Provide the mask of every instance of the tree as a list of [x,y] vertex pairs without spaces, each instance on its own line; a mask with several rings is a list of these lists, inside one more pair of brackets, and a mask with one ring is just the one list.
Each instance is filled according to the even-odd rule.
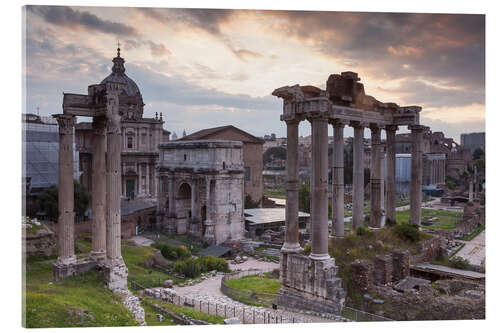
[[310,186],[307,182],[306,184],[301,184],[299,188],[299,210],[305,212],[310,213],[310,202],[311,198],[310,191]]
[[484,151],[480,148],[478,148],[474,150],[473,155],[473,160],[477,160],[481,158],[484,154]]
[[274,160],[286,160],[286,149],[282,147],[270,147],[264,152],[263,159],[263,164],[266,165],[266,164],[271,162]]
[[[59,212],[58,211],[58,186],[53,185],[45,190],[40,194],[39,200],[39,204],[40,210],[44,211],[51,220],[57,221]],[[76,216],[83,216],[89,207],[91,199],[91,195],[90,194],[85,187],[76,181],[74,181],[74,208]]]

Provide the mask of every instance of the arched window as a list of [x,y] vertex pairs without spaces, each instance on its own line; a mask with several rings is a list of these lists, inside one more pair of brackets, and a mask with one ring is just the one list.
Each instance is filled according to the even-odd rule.
[[127,139],[127,147],[128,149],[132,149],[133,147],[133,138],[132,136],[128,136]]

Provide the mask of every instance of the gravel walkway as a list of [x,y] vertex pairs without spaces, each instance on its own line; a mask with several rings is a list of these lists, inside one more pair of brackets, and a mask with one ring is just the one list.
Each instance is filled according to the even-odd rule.
[[[217,311],[218,315],[224,317],[239,317],[242,321],[244,313],[246,323],[265,323],[278,321],[278,323],[307,322],[329,322],[340,321],[307,314],[280,309],[274,310],[267,308],[246,305],[231,299],[223,294],[220,290],[222,275],[217,275],[201,282],[195,285],[182,287],[174,286],[174,289],[178,295],[193,299],[197,302],[202,302],[202,308],[205,313],[208,309],[213,315]],[[232,270],[238,269],[242,270],[257,269],[264,271],[268,271],[279,268],[279,264],[271,262],[260,261],[250,256],[247,261],[241,264],[229,264]],[[211,309],[207,308],[207,302],[211,303]],[[198,309],[199,304],[195,305]],[[217,304],[217,309],[214,305]]]

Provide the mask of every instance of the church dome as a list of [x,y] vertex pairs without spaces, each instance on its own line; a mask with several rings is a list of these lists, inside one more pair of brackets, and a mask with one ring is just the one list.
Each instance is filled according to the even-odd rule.
[[124,90],[127,95],[132,97],[134,96],[141,95],[140,91],[136,83],[130,78],[125,74],[124,59],[120,57],[120,47],[117,50],[117,57],[114,58],[113,61],[112,73],[102,80],[101,84],[109,82],[117,83],[121,83],[125,84]]

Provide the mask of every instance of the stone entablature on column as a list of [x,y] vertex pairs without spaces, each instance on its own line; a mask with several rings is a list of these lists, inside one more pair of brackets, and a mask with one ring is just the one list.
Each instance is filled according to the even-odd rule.
[[[372,138],[373,166],[371,172],[371,227],[381,227],[384,215],[382,162],[384,158],[380,135],[380,130],[386,126],[409,125],[418,125],[421,108],[417,106],[401,107],[394,103],[383,103],[366,94],[356,72],[345,72],[329,76],[325,90],[312,86],[285,86],[274,90],[272,94],[283,99],[283,112],[279,119],[287,123],[287,131],[293,146],[295,142],[295,134],[288,125],[306,119],[311,122],[312,132],[312,148],[311,207],[312,233],[311,253],[309,257],[285,251],[281,251],[280,279],[282,286],[278,299],[281,304],[290,304],[310,310],[325,309],[336,312],[341,311],[345,299],[340,286],[333,278],[326,279],[316,272],[304,280],[307,275],[306,270],[295,272],[302,265],[298,262],[303,262],[308,268],[317,266],[335,276],[336,272],[334,260],[328,253],[328,213],[327,209],[328,163],[328,123],[338,124],[333,131],[335,137],[333,182],[334,190],[333,234],[340,236],[344,234],[343,217],[344,200],[343,195],[343,124],[349,123],[355,128],[354,161],[354,182],[353,197],[356,202],[353,208],[353,228],[363,225],[363,130],[369,124],[373,134]],[[287,210],[286,223],[287,227],[294,224],[296,219],[294,189],[293,183],[295,175],[291,172],[286,173],[290,183],[287,187]],[[295,146],[287,159],[287,170],[294,170],[296,163],[295,158]],[[298,231],[289,229],[285,240],[296,239]],[[320,295],[317,290],[326,291]],[[392,154],[391,146],[388,153]],[[392,193],[389,200],[393,200]]]

